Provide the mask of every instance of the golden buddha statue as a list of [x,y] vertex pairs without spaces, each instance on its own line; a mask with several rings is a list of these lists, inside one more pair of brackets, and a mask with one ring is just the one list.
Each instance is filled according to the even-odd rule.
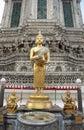
[[[34,76],[34,81],[35,93],[31,95],[30,96],[30,101],[27,102],[27,107],[30,108],[41,108],[39,109],[43,108],[46,108],[51,107],[51,102],[49,100],[49,96],[43,93],[43,90],[45,86],[44,83],[45,77],[45,73],[46,65],[49,61],[50,57],[49,49],[48,48],[43,46],[42,43],[43,45],[43,37],[40,31],[39,33],[36,37],[36,42],[37,46],[32,48],[31,47],[30,54],[30,60],[31,60],[33,64]],[[41,101],[45,101],[45,103],[43,102]]]
[[64,103],[64,108],[63,109],[64,113],[68,114],[72,114],[76,113],[77,109],[77,107],[75,103],[76,99],[72,98],[70,94],[70,93],[69,89],[67,92],[66,90],[66,97],[64,99],[61,95],[61,98]]
[[7,112],[12,114],[15,113],[16,113],[18,105],[17,104],[18,101],[23,99],[21,98],[19,99],[17,98],[15,90],[13,90],[10,95],[7,96],[7,101],[6,99],[7,103]]
[[42,92],[41,89],[42,91],[44,87],[45,73],[45,66],[49,61],[50,58],[49,53],[49,49],[45,47],[42,46],[43,42],[43,37],[40,31],[36,38],[36,42],[37,46],[32,48],[30,52],[30,59],[33,63],[34,75],[34,85],[36,92],[40,92],[38,93]]

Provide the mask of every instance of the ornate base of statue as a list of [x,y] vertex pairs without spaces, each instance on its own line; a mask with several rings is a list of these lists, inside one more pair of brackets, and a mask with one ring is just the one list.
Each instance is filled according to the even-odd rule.
[[30,97],[26,104],[26,107],[30,109],[47,109],[52,107],[52,103],[49,99],[49,96],[46,94],[42,94],[44,93],[40,94],[34,94],[30,95]]
[[65,114],[76,114],[77,112],[77,110],[69,109],[64,109],[63,112]]

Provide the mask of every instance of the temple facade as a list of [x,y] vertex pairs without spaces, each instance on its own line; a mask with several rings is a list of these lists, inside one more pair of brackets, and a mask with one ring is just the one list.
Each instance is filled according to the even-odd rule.
[[0,31],[0,78],[4,77],[7,81],[7,85],[18,85],[33,86],[33,71],[32,66],[30,60],[30,50],[34,45],[35,47],[35,40],[37,33],[38,35],[39,30],[41,31],[44,38],[44,46],[48,47],[50,50],[50,61],[48,65],[47,63],[46,70],[46,75],[45,84],[49,86],[64,85],[74,85],[77,78],[80,78],[84,83],[84,30],[82,17],[80,5],[81,0],[5,0],[5,5],[1,24]]

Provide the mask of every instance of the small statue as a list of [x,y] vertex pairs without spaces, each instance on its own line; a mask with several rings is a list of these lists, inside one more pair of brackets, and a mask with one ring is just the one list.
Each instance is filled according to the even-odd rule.
[[18,105],[17,106],[17,102],[22,100],[22,95],[19,100],[16,96],[16,93],[14,89],[9,96],[8,94],[7,101],[7,112],[12,114],[16,113]]
[[64,106],[63,111],[65,114],[75,114],[77,111],[77,107],[75,103],[76,99],[72,98],[70,95],[70,91],[68,91],[70,90],[66,91],[66,97],[64,98],[61,96],[62,101],[64,102]]

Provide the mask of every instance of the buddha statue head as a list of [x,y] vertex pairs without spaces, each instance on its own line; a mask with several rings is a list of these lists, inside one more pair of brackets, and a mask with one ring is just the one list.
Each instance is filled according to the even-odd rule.
[[66,92],[67,97],[70,97],[70,91],[68,89]]
[[38,35],[36,37],[36,44],[40,45],[43,44],[43,34],[42,36],[41,31],[39,31]]
[[16,92],[14,88],[11,93],[12,96],[15,96],[16,94]]

